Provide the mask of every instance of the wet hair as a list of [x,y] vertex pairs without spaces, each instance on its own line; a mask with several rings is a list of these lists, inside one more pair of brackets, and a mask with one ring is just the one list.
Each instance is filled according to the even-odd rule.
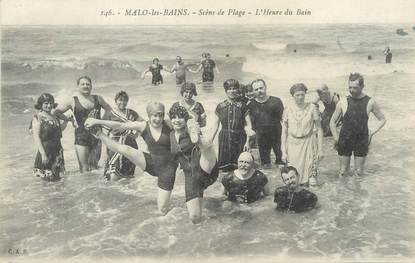
[[[292,166],[286,166],[282,168],[281,171],[281,178],[282,176],[282,174],[287,174],[291,171],[295,171],[297,178],[299,175],[299,174],[296,168]],[[283,180],[284,182],[284,180],[282,177]]]
[[163,103],[157,102],[150,102],[147,104],[146,111],[148,116],[150,116],[157,112],[162,112],[164,115],[165,111],[165,107]]
[[251,85],[253,86],[254,84],[258,82],[262,82],[264,86],[264,87],[268,87],[267,86],[264,80],[262,79],[257,79],[253,81],[252,81]]
[[240,85],[238,81],[234,79],[230,79],[226,80],[223,84],[223,86],[226,92],[230,87],[236,87],[238,90]]
[[119,98],[123,98],[128,101],[129,99],[129,98],[128,94],[124,91],[120,91],[115,95],[115,99],[113,100],[117,101]]
[[181,87],[180,93],[182,96],[185,91],[189,91],[195,96],[197,96],[197,93],[195,84],[192,82],[187,82],[183,83]]
[[349,76],[349,81],[354,81],[358,80],[359,86],[362,87],[364,86],[364,80],[363,76],[359,73],[355,72],[356,73],[351,73]]
[[182,57],[180,56],[176,56],[176,61],[178,59],[182,60]]
[[52,104],[52,108],[56,108],[57,107],[57,103],[55,103],[54,98],[51,94],[47,93],[43,93],[38,97],[37,102],[34,107],[35,109],[39,110],[43,109],[42,108],[43,103],[47,102],[51,102]]
[[169,118],[172,119],[177,116],[177,117],[182,118],[183,118],[187,121],[189,118],[190,120],[190,116],[187,110],[182,106],[178,105],[174,105],[169,111]]
[[253,90],[252,84],[246,84],[248,85],[244,85],[243,88],[245,94],[249,92],[252,92]]
[[91,85],[92,83],[92,81],[90,77],[88,76],[82,76],[78,78],[77,80],[77,84],[78,86],[80,84],[80,80],[83,79],[84,79],[88,80]]
[[152,62],[155,63],[155,61],[159,62],[159,59],[158,58],[154,58]]
[[305,85],[306,84],[300,83],[296,83],[298,84],[294,84],[290,89],[290,93],[292,96],[298,91],[302,91],[307,92],[308,89],[307,88]]

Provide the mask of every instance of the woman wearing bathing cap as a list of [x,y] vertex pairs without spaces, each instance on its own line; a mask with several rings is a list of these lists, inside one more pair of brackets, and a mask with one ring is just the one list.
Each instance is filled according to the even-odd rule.
[[303,185],[317,185],[317,168],[318,160],[322,159],[323,155],[322,146],[322,136],[323,136],[318,108],[314,103],[305,103],[305,96],[308,88],[301,82],[292,86],[290,90],[294,103],[284,110],[283,118],[282,139],[281,151],[283,155],[282,158],[284,162],[288,162],[288,164],[297,168],[300,178],[299,183]]
[[146,108],[148,117],[148,121],[118,122],[94,119],[91,118],[86,121],[86,126],[90,128],[97,125],[102,125],[117,130],[134,130],[139,132],[147,145],[149,153],[147,153],[129,146],[121,144],[112,140],[104,134],[100,133],[95,136],[99,139],[112,151],[120,153],[149,174],[158,177],[158,209],[160,213],[165,214],[169,211],[171,192],[173,188],[175,180],[175,174],[177,166],[171,153],[170,135],[171,129],[164,120],[165,114],[165,109],[164,104],[157,102],[150,102]]

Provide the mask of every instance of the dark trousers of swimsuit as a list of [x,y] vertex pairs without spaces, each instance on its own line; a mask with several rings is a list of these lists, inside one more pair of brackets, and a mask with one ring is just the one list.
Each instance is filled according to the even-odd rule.
[[281,146],[281,126],[264,126],[256,128],[256,133],[257,143],[259,151],[261,162],[263,164],[271,164],[271,159],[270,154],[272,149],[276,157],[276,162],[280,162],[282,157]]

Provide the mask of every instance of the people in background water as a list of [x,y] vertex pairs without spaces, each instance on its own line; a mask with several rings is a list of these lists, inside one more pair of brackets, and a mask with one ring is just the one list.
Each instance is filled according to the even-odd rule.
[[[161,75],[161,71],[165,69],[164,68],[163,65],[159,64],[159,60],[158,58],[154,58],[152,62],[153,62],[153,64],[149,66],[149,68],[144,71],[141,76],[143,80],[148,72],[151,72],[152,74],[152,85],[158,85],[163,84],[163,76]],[[168,71],[167,69],[166,71]]]

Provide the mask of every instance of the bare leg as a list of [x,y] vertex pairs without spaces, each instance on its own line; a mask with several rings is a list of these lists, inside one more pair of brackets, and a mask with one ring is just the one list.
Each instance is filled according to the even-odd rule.
[[88,161],[89,157],[89,147],[85,146],[77,145],[75,145],[76,154],[78,161],[81,174],[84,171],[89,171],[90,169]]
[[157,200],[158,210],[162,215],[166,215],[168,213],[170,204],[171,191],[167,191],[163,189],[159,188],[158,189],[158,196]]
[[97,138],[99,138],[107,147],[109,149],[112,151],[117,152],[121,154],[143,170],[145,170],[146,166],[146,161],[143,152],[140,150],[127,145],[125,145],[113,140],[107,136],[101,133]]
[[201,138],[199,141],[201,151],[200,166],[205,172],[209,174],[213,169],[215,166],[217,162],[216,154],[214,150],[213,146],[209,141],[204,139],[205,138]]
[[358,176],[362,176],[364,173],[364,166],[366,158],[367,157],[356,157],[356,155],[354,159],[355,169],[354,174]]
[[188,210],[190,220],[191,218],[192,223],[197,224],[201,222],[202,214],[202,198],[195,198],[191,200],[187,202],[186,203],[187,208]]
[[340,166],[339,176],[344,176],[348,173],[350,172],[350,156],[339,156]]
[[120,178],[117,174],[113,173],[110,173],[110,181],[116,181],[120,179]]

